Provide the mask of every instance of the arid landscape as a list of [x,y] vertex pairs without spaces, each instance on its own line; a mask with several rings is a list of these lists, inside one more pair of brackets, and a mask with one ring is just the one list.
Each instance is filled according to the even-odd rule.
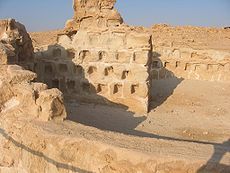
[[64,29],[42,32],[27,32],[23,25],[12,19],[0,20],[0,155],[0,173],[68,173],[72,172],[81,173],[198,173],[230,173],[230,28],[212,28],[185,26],[176,27],[163,24],[155,25],[149,28],[128,26],[114,7],[116,0],[88,0],[84,1],[74,0],[74,17],[68,21]]

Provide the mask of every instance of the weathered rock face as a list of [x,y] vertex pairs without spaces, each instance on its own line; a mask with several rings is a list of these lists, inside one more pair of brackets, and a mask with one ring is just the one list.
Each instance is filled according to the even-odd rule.
[[[31,68],[32,64],[31,64],[34,60],[34,55],[32,43],[31,39],[24,26],[13,19],[10,19],[6,20],[1,20],[0,23],[0,55],[4,54],[8,56],[2,56],[1,60],[0,61],[1,64],[15,64],[15,63],[23,65],[26,67]],[[11,51],[8,50],[10,49]]]
[[96,27],[105,28],[113,26],[118,26],[123,23],[123,20],[119,13],[114,9],[114,5],[116,1],[117,0],[74,0],[74,6],[73,4],[74,10],[74,15],[73,19],[68,21],[66,25],[66,29],[71,30],[78,30],[81,28],[94,28]]
[[[148,113],[150,81],[149,74],[149,67],[151,63],[151,34],[138,28],[121,25],[123,21],[120,15],[114,8],[115,0],[74,0],[74,7],[75,15],[71,22],[67,24],[67,28],[71,28],[66,35],[59,36],[57,44],[43,48],[36,54],[36,71],[39,80],[48,84],[50,88],[54,87],[59,88],[63,91],[68,98],[86,102],[113,104],[124,107],[128,110],[137,113]],[[74,35],[73,29],[77,32]]]
[[41,83],[32,83],[30,82],[36,78],[36,74],[27,70],[22,69],[20,66],[14,65],[6,65],[0,68],[0,75],[1,73],[0,82],[1,82],[0,89],[0,114],[6,114],[14,111],[19,109],[24,112],[24,116],[36,118],[43,121],[56,120],[60,121],[66,118],[66,113],[63,101],[63,97],[61,92],[56,89],[50,89],[48,90],[46,85]]
[[33,68],[33,54],[34,56],[32,42],[24,26],[14,20],[10,19],[11,20],[4,20],[0,21],[0,101],[0,114],[6,114],[14,110],[21,109],[26,116],[38,118],[41,120],[46,121],[53,119],[57,119],[62,120],[66,117],[66,113],[63,101],[62,93],[55,89],[51,90],[47,90],[47,86],[44,84],[30,82],[37,78],[37,75],[31,71],[25,70],[20,66],[16,65],[8,65],[11,64],[19,64],[28,67],[30,64]]

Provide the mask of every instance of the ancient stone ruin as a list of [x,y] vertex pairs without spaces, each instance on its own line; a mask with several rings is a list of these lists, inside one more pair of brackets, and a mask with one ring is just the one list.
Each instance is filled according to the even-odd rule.
[[[132,27],[125,24],[121,16],[114,7],[116,0],[74,0],[74,17],[66,23],[65,29],[57,34],[55,41],[50,44],[39,45],[34,38],[33,43],[24,26],[12,19],[0,20],[0,155],[0,173],[11,172],[45,172],[49,173],[64,172],[77,172],[82,173],[95,172],[106,173],[125,172],[129,173],[184,172],[196,173],[206,162],[208,155],[212,150],[212,145],[216,146],[219,153],[227,148],[218,144],[166,137],[152,136],[153,140],[143,133],[134,133],[146,138],[139,138],[122,134],[118,135],[66,121],[64,121],[72,112],[66,106],[69,102],[111,105],[116,108],[122,108],[140,118],[151,111],[151,102],[156,96],[153,92],[156,82],[163,79],[174,79],[180,80],[187,79],[207,81],[230,82],[230,31],[222,29],[207,29],[191,27],[184,28],[186,32],[179,27],[173,27],[166,25],[157,25],[150,28]],[[229,172],[229,155],[223,160],[224,164],[216,165],[216,161],[210,162],[205,170],[212,171]]]
[[[63,120],[66,116],[65,107],[64,109],[62,94],[59,90],[55,89],[47,90],[47,85],[41,83],[31,82],[37,78],[36,74],[28,70],[24,70],[21,66],[23,66],[28,69],[32,67],[33,68],[34,59],[33,58],[34,56],[32,42],[29,35],[26,31],[23,25],[14,20],[10,19],[8,20],[2,20],[0,24],[1,28],[0,38],[1,40],[0,44],[1,50],[1,105],[0,110],[4,112],[16,106],[20,105],[23,109],[25,111],[31,112],[32,116],[40,118],[42,120],[47,121],[53,119],[58,118]],[[29,102],[30,106],[27,106]]]

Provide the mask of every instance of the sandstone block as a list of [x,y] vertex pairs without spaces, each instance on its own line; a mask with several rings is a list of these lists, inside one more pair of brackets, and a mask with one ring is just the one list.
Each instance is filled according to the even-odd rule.
[[48,89],[50,90],[45,90],[39,93],[39,96],[35,103],[39,106],[40,106],[39,119],[43,121],[56,120],[61,120],[65,119],[67,115],[66,112],[64,105],[62,93],[57,89]]
[[19,66],[15,65],[9,65],[7,69],[7,73],[8,73],[12,82],[15,83],[29,82],[35,79],[37,76],[36,74],[32,72],[27,70],[23,70],[23,68]]
[[116,55],[116,59],[118,63],[130,63],[130,62],[133,57],[133,53],[129,51],[123,50],[125,51],[118,51]]
[[148,51],[137,51],[135,53],[134,52],[133,63],[144,64],[145,65],[149,62],[150,58],[150,52]]
[[115,33],[110,33],[109,38],[107,40],[103,40],[106,42],[103,42],[103,45],[107,45],[108,48],[113,50],[117,50],[122,49],[125,47],[125,37],[122,35]]
[[66,48],[67,49],[72,49],[72,42],[71,38],[67,35],[61,35],[63,36],[59,36],[58,39],[58,44],[61,45],[61,46]]
[[148,73],[148,69],[144,66],[143,66],[136,64],[132,64],[129,68],[131,76],[129,78],[130,81],[136,81],[143,82],[147,81],[149,75]]
[[110,97],[115,98],[119,98],[123,97],[123,84],[118,82],[114,82],[116,83],[111,83],[110,86]]
[[126,71],[127,71],[127,67],[124,65],[115,65],[113,66],[114,70],[114,74],[116,77],[116,79],[122,79],[123,72]]
[[137,83],[125,82],[124,84],[124,88],[123,90],[125,99],[126,97],[130,98],[134,98],[132,99],[136,100],[134,99],[138,97],[143,98],[147,98],[148,96],[148,87],[147,83]]

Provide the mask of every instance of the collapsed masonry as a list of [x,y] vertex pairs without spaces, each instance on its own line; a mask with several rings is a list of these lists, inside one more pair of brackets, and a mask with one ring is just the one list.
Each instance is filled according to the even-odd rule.
[[37,75],[31,71],[25,70],[21,66],[28,68],[33,67],[33,54],[33,48],[31,39],[24,26],[14,20],[10,19],[11,20],[1,20],[0,23],[0,114],[6,114],[16,109],[20,110],[30,117],[37,118],[43,121],[47,121],[53,119],[58,120],[62,120],[66,117],[66,113],[65,108],[63,102],[62,94],[59,90],[55,89],[47,89],[47,85],[41,83],[31,82],[36,79]]

